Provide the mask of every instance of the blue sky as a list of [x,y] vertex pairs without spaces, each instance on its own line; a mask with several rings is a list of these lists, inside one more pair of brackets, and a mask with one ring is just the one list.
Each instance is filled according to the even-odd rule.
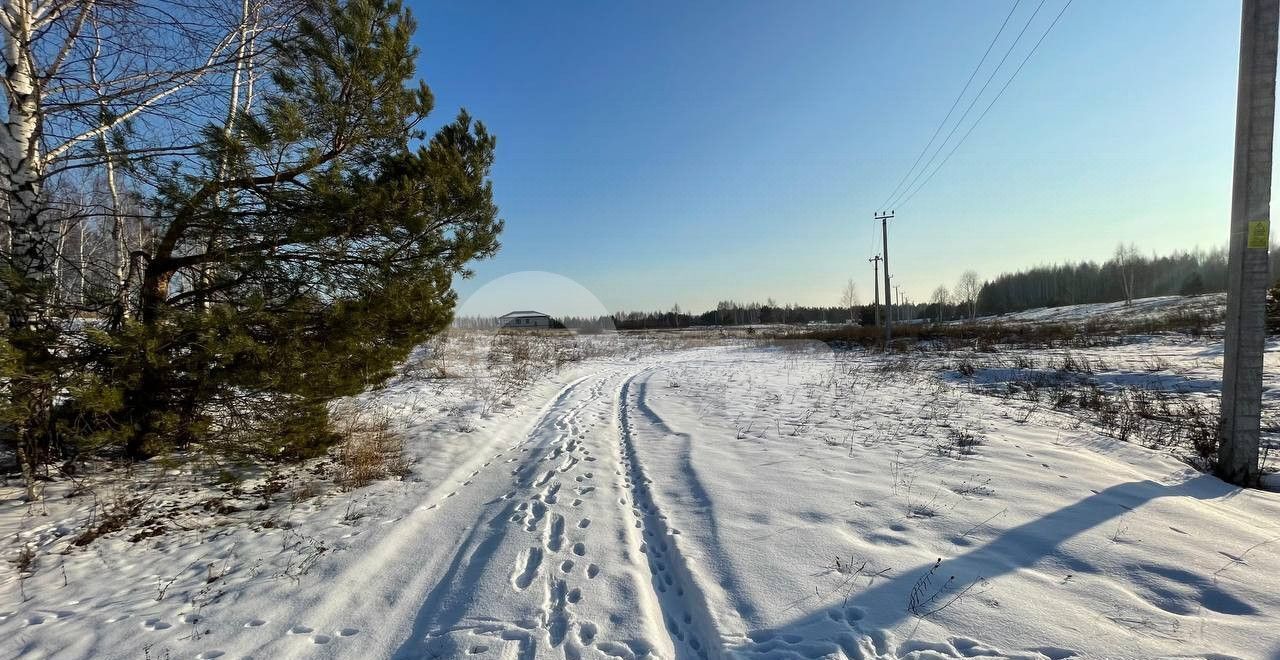
[[[420,70],[437,95],[436,124],[465,107],[499,137],[494,189],[507,225],[500,255],[475,267],[476,277],[457,286],[463,299],[490,280],[515,272],[542,269],[568,277],[594,293],[608,309],[707,308],[724,299],[837,304],[844,280],[853,276],[865,301],[872,297],[869,257],[880,250],[874,213],[923,148],[1011,8],[1014,0],[733,2],[416,0],[409,2],[419,23]],[[1042,263],[1107,257],[1121,241],[1159,252],[1225,244],[1228,220],[1240,3],[1230,0],[1075,0],[1028,64],[947,165],[899,212],[889,235],[895,281],[921,301],[941,282],[951,286],[965,268],[986,276]],[[1066,0],[1048,0],[984,98],[997,91]],[[974,92],[1040,0],[1023,0],[970,93]]]

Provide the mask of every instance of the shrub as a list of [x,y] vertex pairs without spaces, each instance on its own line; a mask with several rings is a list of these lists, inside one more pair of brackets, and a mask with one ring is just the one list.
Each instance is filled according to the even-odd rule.
[[377,480],[404,477],[409,471],[409,463],[404,454],[403,437],[392,429],[390,418],[386,413],[355,409],[347,409],[335,413],[337,429],[342,438],[335,449],[338,471],[335,480],[339,486],[348,489],[359,488]]

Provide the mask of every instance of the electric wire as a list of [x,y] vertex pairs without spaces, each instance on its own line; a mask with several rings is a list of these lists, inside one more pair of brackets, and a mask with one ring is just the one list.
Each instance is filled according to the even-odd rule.
[[946,156],[930,174],[908,195],[899,202],[897,206],[903,206],[913,198],[933,177],[947,162],[983,119],[1007,89],[1059,21],[1073,0],[1068,0],[1010,77],[1001,88],[992,100]]
[[1014,13],[1020,4],[1022,0],[1015,1],[1000,27],[972,72],[943,119],[938,125],[927,143],[884,202],[879,208],[888,210],[887,203],[897,195],[907,179],[915,170],[953,114],[956,108],[970,87],[974,79],[987,59],[999,38],[1003,33]]
[[981,88],[970,101],[965,110],[921,170],[911,180],[900,194],[890,202],[890,207],[896,206],[912,187],[917,183],[946,147],[959,128],[964,122],[1022,39],[1048,0],[1041,0],[1003,56],[993,69]]

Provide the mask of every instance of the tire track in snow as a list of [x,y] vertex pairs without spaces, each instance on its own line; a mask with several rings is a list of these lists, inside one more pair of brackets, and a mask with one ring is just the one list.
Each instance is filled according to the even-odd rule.
[[619,453],[624,488],[629,496],[618,500],[625,506],[629,501],[631,513],[635,521],[632,538],[639,553],[645,556],[652,576],[653,599],[663,619],[662,624],[669,634],[677,658],[694,657],[704,660],[718,659],[724,657],[724,641],[708,609],[705,597],[693,576],[676,540],[679,532],[668,525],[666,516],[661,512],[653,498],[648,477],[636,451],[632,423],[627,407],[633,383],[645,371],[641,371],[626,378],[618,393]]
[[[523,444],[532,445],[514,453],[522,459],[510,472],[516,486],[503,500],[516,500],[502,505],[496,500],[486,503],[487,511],[500,504],[501,510],[489,525],[504,524],[475,541],[467,539],[458,552],[471,554],[462,572],[442,582],[422,606],[414,632],[395,657],[451,657],[458,655],[514,657],[525,660],[552,655],[572,660],[614,654],[603,644],[593,650],[601,627],[575,610],[584,597],[571,574],[575,559],[586,558],[586,544],[574,540],[567,514],[583,500],[561,501],[562,480],[573,476],[579,484],[595,478],[592,472],[579,470],[597,460],[582,440],[586,436],[581,418],[590,409],[612,404],[606,385],[616,377],[616,372],[604,372],[579,380],[576,384],[592,381],[583,399],[570,405],[568,394],[556,398]],[[479,588],[484,576],[494,573],[499,555],[510,561],[508,580],[510,603],[526,603],[528,618],[491,618],[484,602],[466,600],[467,593]],[[529,544],[513,557],[501,553],[501,548],[525,543],[511,540],[527,533]],[[587,580],[594,579],[600,570],[592,563],[582,572]],[[573,489],[580,497],[588,497],[593,488],[580,486]],[[580,521],[576,529],[587,529]],[[623,652],[624,659],[635,655]]]
[[676,431],[649,405],[649,376],[636,384],[636,409],[646,423],[666,436],[680,439],[680,448],[677,454],[678,462],[676,466],[680,486],[695,508],[702,513],[698,521],[704,525],[701,529],[707,536],[703,549],[709,553],[712,564],[717,567],[714,581],[721,587],[719,595],[727,601],[720,611],[734,611],[745,617],[754,612],[754,607],[743,599],[743,582],[736,571],[733,563],[723,550],[722,534],[710,494],[693,463],[693,437],[688,433]]
[[[512,597],[528,591],[544,574],[551,593],[564,593],[563,602],[572,602],[581,596],[577,589],[558,590],[550,567],[556,563],[547,556],[561,542],[552,535],[557,527],[563,536],[564,517],[552,511],[561,485],[554,478],[560,472],[544,467],[576,447],[576,418],[584,408],[598,402],[604,386],[598,373],[586,399],[567,407],[567,403],[592,376],[583,377],[566,386],[544,409],[524,439],[512,446],[514,489],[501,498],[488,501],[467,534],[456,547],[444,573],[421,602],[411,633],[393,656],[401,659],[445,652],[475,653],[453,634],[464,633],[516,644],[516,657],[525,660],[537,657],[539,642],[546,637],[562,643],[566,636],[558,634],[560,624],[569,625],[564,605],[549,595],[542,608],[541,621],[501,622],[471,615],[470,593],[485,573],[492,570],[497,550],[508,542],[510,535],[523,532],[546,535],[519,553],[508,576]],[[538,491],[517,506],[514,501],[521,492]]]

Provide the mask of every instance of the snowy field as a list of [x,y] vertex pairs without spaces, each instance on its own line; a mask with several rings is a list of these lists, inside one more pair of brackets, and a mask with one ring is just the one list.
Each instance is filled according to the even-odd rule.
[[[1213,405],[1221,363],[1220,344],[1176,335],[1133,338],[1122,345],[1066,351],[1031,349],[886,357],[801,343],[733,343],[690,333],[686,338],[621,336],[582,340],[575,356],[504,400],[489,366],[475,358],[429,363],[363,399],[385,413],[405,443],[409,475],[360,488],[265,492],[263,508],[201,518],[186,504],[179,522],[152,536],[128,528],[76,547],[93,503],[69,484],[51,484],[44,503],[25,504],[15,483],[0,490],[0,524],[6,561],[0,581],[0,657],[29,658],[1028,658],[1280,658],[1280,493],[1232,488],[1193,469],[1194,451],[1155,436],[1181,423],[1167,409]],[[1115,415],[1068,403],[1080,392],[1124,404],[1152,397],[1167,411],[1129,434],[1109,426]],[[1268,353],[1268,420],[1276,410],[1278,353]],[[171,484],[193,476],[187,467],[150,466]],[[192,487],[183,498],[207,501],[211,492]]]
[[1224,314],[1226,306],[1226,293],[1211,293],[1197,296],[1165,296],[1134,299],[1130,305],[1123,302],[1078,304],[1034,309],[991,317],[984,317],[980,320],[1013,323],[1028,323],[1045,322],[1070,323],[1120,321],[1131,322],[1142,319],[1157,318],[1171,314],[1203,314],[1217,318]]

